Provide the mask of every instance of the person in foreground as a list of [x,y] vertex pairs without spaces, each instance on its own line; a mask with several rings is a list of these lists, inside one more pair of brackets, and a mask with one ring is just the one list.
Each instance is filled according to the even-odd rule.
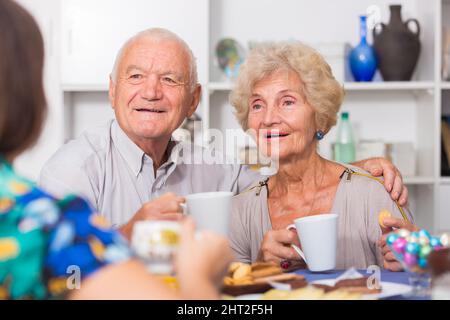
[[46,104],[42,80],[44,53],[43,39],[36,23],[26,10],[11,0],[0,0],[0,58],[0,135],[0,299],[36,299],[61,298],[86,299],[219,299],[217,287],[232,257],[227,240],[223,237],[206,232],[194,237],[195,228],[191,219],[185,219],[182,223],[179,251],[175,263],[180,289],[175,291],[169,287],[158,277],[149,273],[144,265],[135,257],[120,234],[109,227],[107,222],[100,215],[96,214],[85,200],[74,195],[70,195],[57,199],[38,188],[35,184],[17,174],[11,164],[19,154],[34,144],[41,130],[45,118]]
[[[343,87],[334,79],[330,68],[321,55],[311,48],[299,42],[265,43],[252,50],[241,69],[234,89],[230,95],[230,100],[236,111],[236,116],[244,130],[251,129],[254,133],[258,148],[274,159],[278,158],[279,167],[277,173],[235,197],[233,202],[231,230],[231,245],[239,260],[247,262],[259,260],[279,262],[300,262],[300,258],[290,244],[300,245],[295,231],[286,229],[296,218],[329,213],[338,213],[337,269],[343,269],[351,267],[365,268],[371,265],[378,265],[393,270],[400,270],[399,264],[381,240],[383,234],[400,227],[413,228],[411,214],[390,197],[383,184],[358,167],[338,163],[322,158],[317,151],[319,142],[335,123],[344,95]],[[383,209],[389,210],[394,216],[383,223],[386,227],[382,232],[378,222],[378,213]]]

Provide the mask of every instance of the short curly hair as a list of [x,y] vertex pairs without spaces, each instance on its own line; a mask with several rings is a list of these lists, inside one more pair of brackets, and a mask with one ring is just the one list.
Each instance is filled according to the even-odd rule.
[[253,88],[257,82],[279,70],[291,70],[297,73],[302,83],[301,91],[307,101],[315,111],[315,119],[317,128],[327,133],[336,123],[339,110],[345,94],[343,87],[334,77],[330,67],[323,57],[314,49],[298,41],[290,41],[288,42],[273,42],[260,44],[251,51],[245,62],[241,67],[236,83],[230,94],[230,103],[235,109],[235,116],[244,130],[249,129],[247,124],[249,109],[249,100]]

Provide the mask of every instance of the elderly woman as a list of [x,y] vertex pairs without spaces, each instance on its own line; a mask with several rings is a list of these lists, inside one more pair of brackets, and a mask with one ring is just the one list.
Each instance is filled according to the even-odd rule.
[[[318,143],[335,123],[344,95],[344,90],[334,78],[330,68],[321,55],[311,48],[298,42],[288,43],[263,44],[253,50],[242,67],[235,87],[230,96],[231,104],[235,107],[237,118],[244,130],[253,131],[259,150],[267,150],[267,155],[278,162],[279,167],[276,174],[234,198],[232,217],[231,245],[239,261],[247,262],[259,260],[277,262],[284,266],[301,259],[290,245],[295,244],[300,245],[295,231],[286,229],[296,218],[327,213],[339,214],[338,227],[337,268],[342,269],[350,267],[365,268],[371,265],[379,265],[392,270],[400,270],[400,266],[382,240],[382,235],[398,227],[413,228],[411,214],[398,206],[380,182],[359,168],[330,161],[321,157],[317,151]],[[389,210],[393,217],[384,220],[385,229],[381,230],[377,216],[383,208]]]

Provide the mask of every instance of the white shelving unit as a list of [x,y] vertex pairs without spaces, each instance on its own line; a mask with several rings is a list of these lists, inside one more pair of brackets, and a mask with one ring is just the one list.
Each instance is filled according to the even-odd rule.
[[[344,81],[343,85],[346,91],[405,91],[412,90],[410,91],[421,90],[434,90],[435,85],[433,81],[420,81],[402,82],[345,82]],[[230,91],[233,86],[233,82],[210,82],[208,85],[209,92],[213,93],[216,91]],[[450,89],[450,83],[442,83],[441,86],[444,89]]]
[[227,92],[231,90],[233,86],[233,83],[231,82],[211,82],[209,83],[208,84],[208,88],[211,94],[212,93],[215,91],[225,91]]
[[410,90],[414,91],[415,90],[434,90],[434,82],[430,81],[420,81],[402,82],[372,82],[366,83],[344,82],[344,88],[348,91],[406,91]]
[[75,84],[73,85],[69,84],[66,84],[62,85],[61,90],[64,92],[70,93],[77,92],[107,92],[108,90],[108,86],[104,84],[93,84],[89,85],[89,84],[85,85],[81,84]]
[[415,176],[417,177],[405,177],[404,179],[404,183],[408,185],[431,185],[435,183],[435,179],[433,176],[425,177],[427,176],[421,177]]
[[[439,231],[450,228],[450,224],[441,224],[439,217],[446,213],[439,194],[441,181],[440,174],[440,125],[441,105],[440,54],[442,1],[423,1],[398,1],[403,7],[403,18],[417,18],[421,24],[422,53],[413,80],[409,82],[377,82],[365,83],[343,82],[347,94],[342,109],[350,112],[356,134],[360,139],[381,140],[386,142],[405,141],[413,142],[417,151],[417,172],[415,176],[405,177],[405,182],[409,187],[411,198],[411,207],[416,216],[416,222],[421,226]],[[243,45],[253,41],[299,39],[310,44],[321,42],[334,42],[351,43],[352,47],[359,41],[358,15],[365,12],[370,5],[379,6],[382,21],[387,22],[389,18],[388,6],[391,1],[339,1],[331,3],[326,1],[283,1],[274,3],[269,1],[260,2],[252,1],[223,0],[211,2],[210,35],[210,68],[208,88],[209,98],[209,127],[224,129],[238,126],[230,120],[231,110],[228,103],[228,95],[233,83],[220,81],[221,75],[217,68],[214,55],[214,46],[221,38],[230,37],[235,39]],[[321,144],[327,156],[335,134],[333,129]],[[254,7],[258,7],[258,14],[253,16]]]
[[[102,123],[113,114],[108,101],[108,76],[117,51],[125,39],[140,30],[151,27],[165,27],[179,34],[191,47],[197,59],[199,79],[203,87],[202,101],[197,112],[202,119],[204,133],[210,128],[222,130],[239,128],[228,102],[228,96],[233,84],[224,80],[215,58],[215,47],[219,40],[226,37],[234,38],[246,48],[250,42],[258,41],[298,39],[310,44],[327,43],[350,43],[353,47],[359,40],[359,15],[365,13],[369,7],[379,9],[381,21],[388,22],[390,0],[343,0],[337,1],[311,0],[197,0],[193,1],[177,0],[87,0],[43,1],[19,0],[29,7],[47,6],[51,1],[53,9],[49,19],[54,30],[43,35],[58,54],[51,56],[50,63],[59,69],[57,81],[52,84],[53,122],[49,127],[64,123],[62,142],[80,134],[83,130]],[[412,210],[419,225],[437,232],[450,229],[450,178],[440,177],[440,120],[445,97],[442,93],[450,88],[450,82],[440,81],[442,25],[450,25],[450,0],[398,0],[402,7],[403,19],[417,18],[421,24],[422,52],[412,82],[402,82],[342,83],[347,93],[342,109],[350,112],[356,135],[361,139],[382,140],[386,142],[411,141],[417,150],[417,174],[404,178],[409,186]],[[332,129],[320,147],[326,156],[335,134]],[[43,147],[42,152],[48,155],[48,150]],[[36,172],[42,163],[36,163]],[[43,14],[41,10],[35,10],[36,14]]]

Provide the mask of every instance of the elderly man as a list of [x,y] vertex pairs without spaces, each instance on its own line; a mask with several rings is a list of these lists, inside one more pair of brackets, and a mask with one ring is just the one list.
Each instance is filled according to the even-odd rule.
[[[203,152],[203,148],[171,140],[172,133],[196,110],[201,94],[201,88],[198,83],[195,59],[190,49],[184,41],[170,31],[155,28],[140,32],[125,43],[119,52],[110,78],[109,97],[116,119],[108,122],[104,127],[85,133],[78,138],[61,147],[42,169],[40,180],[41,186],[54,194],[60,195],[72,192],[83,195],[129,238],[135,221],[147,219],[178,219],[181,215],[180,203],[184,198],[174,196],[207,191],[232,191],[238,194],[259,178],[258,174],[239,164],[193,164],[183,161],[179,154],[188,153],[195,157]],[[407,190],[403,185],[398,170],[384,159],[372,159],[358,164],[375,175],[384,174],[387,188],[395,199],[406,202]],[[153,200],[167,192],[172,192],[158,199]]]

